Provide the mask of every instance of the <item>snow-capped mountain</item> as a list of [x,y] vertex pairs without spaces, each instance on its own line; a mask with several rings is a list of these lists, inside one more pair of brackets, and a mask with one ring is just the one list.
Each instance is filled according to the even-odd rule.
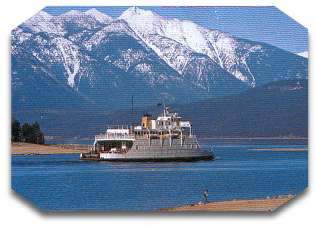
[[93,30],[100,29],[104,24],[108,24],[112,21],[111,17],[101,13],[95,9],[90,10],[85,12],[82,12],[78,10],[72,10],[58,16],[54,17],[53,21],[55,22],[53,23],[58,23],[62,24],[62,25],[65,31],[66,29],[67,34],[71,34],[79,32],[83,30]]
[[[140,9],[136,7],[131,7],[123,13],[119,18],[124,19],[137,34],[150,46],[171,66],[181,73],[181,68],[188,60],[188,55],[182,55],[183,52],[194,51],[194,52],[206,55],[210,58],[222,68],[232,74],[238,79],[252,87],[266,83],[265,79],[266,75],[255,72],[256,67],[250,65],[263,65],[269,71],[276,67],[276,62],[280,60],[279,58],[290,54],[278,49],[275,51],[276,48],[262,43],[249,41],[236,38],[227,33],[202,27],[193,22],[189,21],[174,19],[167,19],[151,11]],[[277,69],[279,73],[272,76],[274,80],[287,79],[293,76]],[[302,59],[294,58],[290,58],[289,62],[285,61],[290,66],[291,62],[298,62],[305,67],[307,63]],[[180,57],[175,62],[170,59],[170,52],[173,47],[175,51]],[[296,77],[305,77],[307,72],[300,73],[296,72]],[[167,44],[166,38],[169,38],[169,44]],[[175,48],[175,46],[182,46],[179,48]],[[185,47],[187,50],[183,50]]]
[[77,10],[71,10],[65,13],[58,16],[53,16],[48,13],[44,11],[41,11],[25,22],[21,26],[28,28],[36,33],[41,32],[45,32],[53,34],[64,35],[69,34],[83,30],[94,30],[100,28],[105,24],[111,23],[113,19],[109,16],[100,12],[94,8],[91,9],[84,12]]
[[40,11],[40,12],[36,14],[32,17],[26,21],[20,26],[23,26],[25,31],[26,30],[28,29],[32,31],[29,32],[39,33],[40,32],[44,32],[58,34],[63,35],[64,31],[61,24],[55,21],[53,16],[48,13],[44,11]]
[[88,15],[94,18],[99,22],[105,24],[107,24],[113,21],[113,19],[109,16],[105,14],[98,11],[97,9],[93,8],[91,9],[90,9],[84,12],[85,15]]
[[192,22],[164,18],[150,11],[132,7],[127,10],[117,19],[113,19],[95,9],[84,11],[72,10],[58,16],[54,16],[42,11],[35,15],[12,31],[11,49],[12,61],[12,82],[13,106],[17,108],[33,106],[46,107],[62,106],[69,107],[75,104],[98,105],[109,110],[129,106],[131,94],[136,97],[139,106],[153,104],[161,101],[183,103],[202,99],[239,93],[251,87],[262,85],[272,81],[291,78],[307,78],[307,59],[266,44],[236,38],[227,33],[202,27]]

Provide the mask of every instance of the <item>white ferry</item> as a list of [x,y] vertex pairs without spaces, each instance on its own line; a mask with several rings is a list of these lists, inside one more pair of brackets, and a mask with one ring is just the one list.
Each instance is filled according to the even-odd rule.
[[113,161],[185,161],[208,160],[214,159],[214,154],[210,151],[205,151],[201,149],[196,136],[192,134],[192,126],[190,121],[184,121],[177,113],[171,112],[169,108],[165,107],[162,114],[155,119],[154,119],[148,114],[143,115],[141,119],[141,125],[137,126],[116,126],[108,127],[105,133],[96,135],[92,150],[90,152],[81,154],[80,158],[84,160]]

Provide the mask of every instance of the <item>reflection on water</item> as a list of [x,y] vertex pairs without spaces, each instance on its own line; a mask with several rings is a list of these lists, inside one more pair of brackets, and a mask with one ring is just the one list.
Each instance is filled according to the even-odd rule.
[[[153,210],[201,201],[204,190],[209,189],[209,200],[222,200],[252,198],[261,198],[289,194],[299,194],[307,185],[307,152],[292,152],[254,151],[248,149],[259,148],[306,148],[304,143],[291,143],[291,145],[273,145],[264,143],[253,145],[211,143],[216,156],[215,161],[185,162],[149,163],[134,162],[130,163],[93,162],[79,161],[79,155],[12,156],[12,186],[14,190],[20,193],[43,209],[48,210],[61,210],[65,211],[92,210],[108,211],[113,210],[133,210],[138,211]],[[202,142],[203,148],[208,148],[209,144]]]

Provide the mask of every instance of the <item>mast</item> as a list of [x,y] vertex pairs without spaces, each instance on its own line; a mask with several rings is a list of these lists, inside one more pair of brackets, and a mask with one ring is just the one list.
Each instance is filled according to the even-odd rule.
[[163,102],[163,114],[165,118],[166,116],[166,107],[164,101]]

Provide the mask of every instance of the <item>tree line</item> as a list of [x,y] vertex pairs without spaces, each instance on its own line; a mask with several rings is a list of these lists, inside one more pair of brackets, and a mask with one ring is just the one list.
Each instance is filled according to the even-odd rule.
[[11,129],[11,141],[14,142],[23,142],[39,144],[44,144],[44,135],[40,128],[40,126],[38,122],[30,123],[24,123],[22,126],[21,124],[17,119],[13,118],[12,120]]

